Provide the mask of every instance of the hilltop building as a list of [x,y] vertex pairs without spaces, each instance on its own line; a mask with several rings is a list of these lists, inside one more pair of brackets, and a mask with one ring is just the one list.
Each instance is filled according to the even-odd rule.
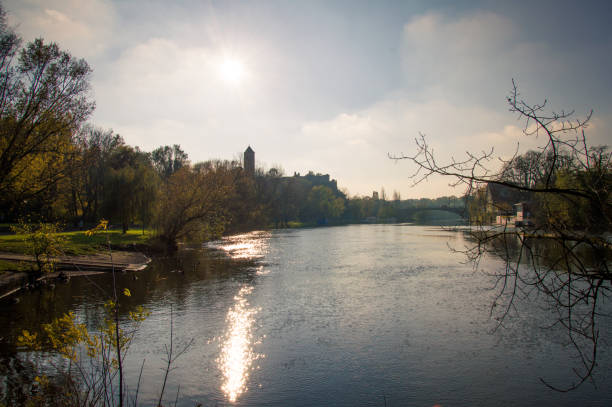
[[[335,195],[345,197],[344,193],[338,190],[337,182],[335,179],[331,179],[329,174],[322,174],[309,171],[306,175],[302,175],[298,172],[294,172],[293,176],[280,176],[280,173],[277,169],[273,168],[268,171],[267,175],[280,180],[281,184],[285,186],[292,185],[292,188],[298,188],[297,185],[299,184],[308,186],[308,190],[314,186],[324,186],[330,188]],[[243,169],[248,176],[255,177],[255,152],[249,145],[243,155]]]
[[255,153],[249,145],[245,151],[244,150],[243,161],[244,169],[246,173],[247,174],[251,176],[255,175]]

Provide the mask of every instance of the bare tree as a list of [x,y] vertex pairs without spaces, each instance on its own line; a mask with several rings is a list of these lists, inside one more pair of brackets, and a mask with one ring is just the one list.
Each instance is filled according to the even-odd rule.
[[[610,190],[612,175],[611,156],[606,147],[589,145],[585,134],[592,112],[581,118],[576,118],[573,111],[547,112],[547,101],[540,104],[529,104],[522,99],[513,80],[512,90],[507,100],[511,110],[524,120],[524,134],[544,140],[539,148],[522,155],[516,153],[510,158],[495,157],[493,148],[479,153],[467,152],[463,159],[452,158],[449,162],[439,162],[423,134],[416,140],[417,152],[413,155],[389,156],[393,159],[410,161],[417,167],[410,177],[415,185],[425,181],[433,174],[451,177],[453,186],[464,186],[468,196],[477,210],[485,210],[487,203],[487,191],[494,187],[503,188],[528,201],[534,216],[532,228],[516,227],[509,224],[487,224],[487,217],[471,217],[473,227],[468,233],[474,244],[464,252],[475,265],[487,254],[499,255],[506,263],[503,272],[495,274],[498,292],[491,311],[498,314],[499,327],[515,308],[517,298],[528,298],[532,295],[545,294],[554,316],[551,326],[563,326],[568,343],[572,345],[579,365],[574,370],[577,379],[571,384],[556,385],[541,379],[547,386],[560,391],[573,390],[592,377],[597,361],[597,348],[600,341],[598,325],[601,315],[603,298],[609,294],[612,276],[610,269],[612,257],[612,246],[605,237],[611,231],[612,205]],[[492,169],[494,159],[501,160],[501,169]]]

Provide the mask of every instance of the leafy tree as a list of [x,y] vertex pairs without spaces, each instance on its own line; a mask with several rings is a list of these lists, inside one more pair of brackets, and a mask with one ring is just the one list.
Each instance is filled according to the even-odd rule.
[[58,256],[62,254],[62,250],[64,243],[64,238],[58,234],[60,228],[58,224],[44,223],[32,224],[21,220],[17,225],[11,226],[11,230],[22,237],[26,244],[29,254],[33,256],[36,264],[36,268],[35,272],[31,274],[30,279],[33,282],[44,273],[55,271],[55,264]]
[[147,154],[128,146],[119,146],[109,155],[108,173],[105,178],[104,195],[104,204],[103,217],[119,221],[122,226],[123,233],[127,232],[130,224],[140,215],[144,218],[151,213],[151,209],[156,191],[156,176]]
[[107,216],[102,213],[105,194],[105,185],[110,172],[111,156],[114,151],[125,144],[122,138],[111,130],[105,130],[89,125],[84,125],[73,140],[73,153],[66,156],[66,176],[52,189],[58,193],[56,197],[48,198],[46,202],[51,204],[52,209],[47,217],[55,219],[62,219],[73,222],[75,226],[86,222],[93,225],[99,219]]
[[344,201],[341,197],[336,197],[328,186],[318,185],[313,187],[308,195],[307,204],[307,209],[310,219],[315,220],[319,223],[327,223],[327,219],[332,219],[339,218],[342,214],[344,210]]
[[157,200],[155,223],[159,239],[169,249],[176,249],[178,241],[189,239],[198,239],[202,241],[222,234],[228,222],[227,204],[233,189],[233,178],[231,172],[225,168],[217,166],[213,163],[209,162],[192,166],[184,166],[171,175],[163,185]]
[[0,194],[6,205],[16,203],[45,192],[65,176],[64,156],[72,151],[71,139],[95,107],[88,95],[90,67],[83,59],[76,59],[53,43],[46,44],[42,39],[36,39],[20,50],[20,41],[17,35],[7,27],[4,10],[0,9]]
[[282,217],[282,226],[288,226],[288,222],[291,220],[297,220],[301,218],[305,212],[305,208],[309,192],[312,187],[310,182],[300,177],[292,177],[286,180],[285,193],[283,198]]
[[454,158],[448,163],[439,162],[423,135],[416,141],[417,151],[413,156],[399,156],[391,158],[409,160],[417,167],[412,176],[414,185],[424,181],[433,173],[454,178],[454,185],[465,185],[468,195],[486,184],[498,185],[529,194],[538,205],[537,210],[543,220],[536,229],[527,233],[519,229],[497,228],[477,228],[469,235],[476,243],[464,252],[476,265],[485,253],[492,253],[502,257],[506,264],[504,271],[498,275],[500,291],[493,307],[499,311],[500,326],[513,307],[515,296],[539,294],[546,295],[550,300],[556,320],[553,324],[565,327],[568,342],[576,352],[581,367],[574,369],[579,381],[563,389],[544,382],[554,389],[568,390],[576,388],[589,378],[596,366],[597,347],[599,342],[598,308],[610,289],[612,274],[609,268],[612,250],[603,233],[612,230],[612,201],[610,194],[612,163],[606,147],[589,146],[585,133],[592,111],[583,118],[575,118],[572,112],[550,113],[545,110],[547,103],[529,104],[522,100],[515,85],[513,89],[507,100],[512,111],[525,121],[524,133],[528,136],[539,136],[543,143],[535,152],[502,160],[506,164],[501,171],[494,171],[486,165],[493,159],[493,150],[480,154],[470,153],[463,159]]
[[169,146],[163,146],[156,149],[150,154],[155,168],[159,174],[163,179],[167,179],[178,170],[188,164],[188,155],[179,147],[181,146],[176,144],[171,147]]
[[284,201],[286,197],[286,184],[282,178],[282,173],[277,168],[272,168],[267,173],[257,177],[256,183],[258,192],[258,200],[263,206],[268,222],[273,222],[276,228],[282,223],[284,208]]
[[387,220],[396,216],[396,212],[395,209],[392,204],[381,199],[381,203],[378,210],[377,215],[376,215],[378,219],[383,220]]
[[105,195],[104,191],[112,154],[115,150],[125,145],[123,138],[111,130],[105,130],[91,126],[87,126],[80,132],[76,141],[78,152],[78,160],[75,165],[72,177],[72,186],[71,195],[72,203],[76,215],[88,222],[94,223],[99,219],[104,217],[101,212]]

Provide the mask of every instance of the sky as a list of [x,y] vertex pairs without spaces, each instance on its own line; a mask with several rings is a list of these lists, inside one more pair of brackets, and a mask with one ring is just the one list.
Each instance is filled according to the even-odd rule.
[[536,147],[541,141],[522,135],[523,124],[508,108],[506,100],[515,79],[522,97],[531,104],[547,100],[553,111],[574,110],[580,118],[593,108],[594,114],[586,135],[592,145],[612,144],[612,2],[606,1],[332,1],[72,0],[4,0],[9,23],[27,42],[40,36],[92,65],[91,93],[97,104],[90,123],[120,133],[127,143],[148,152],[162,145],[180,144],[193,163],[215,158],[235,159],[250,145],[256,153],[256,164],[265,168],[281,167],[285,174],[316,172],[329,174],[351,195],[371,195],[374,190],[398,191],[404,199],[463,194],[463,190],[449,188],[450,179],[436,178],[413,187],[409,176],[415,169],[406,161],[389,160],[388,156],[415,153],[415,138],[424,133],[440,160],[464,157],[466,152],[493,149],[501,158]]

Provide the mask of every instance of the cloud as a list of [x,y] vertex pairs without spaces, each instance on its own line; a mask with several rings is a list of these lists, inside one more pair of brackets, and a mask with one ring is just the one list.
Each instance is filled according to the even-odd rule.
[[492,13],[478,13],[453,20],[440,14],[430,14],[415,18],[406,24],[403,31],[402,60],[406,80],[410,83],[426,87],[436,87],[454,90],[468,88],[476,89],[493,75],[497,74],[500,70],[508,62],[499,58],[513,48],[513,40],[516,36],[516,29],[511,21]]
[[[179,143],[195,162],[213,157],[230,158],[250,144],[256,150],[258,163],[280,163],[288,172],[313,170],[330,174],[353,193],[370,194],[372,189],[399,190],[403,197],[436,196],[454,192],[447,187],[449,180],[439,179],[410,190],[408,175],[412,170],[406,161],[394,162],[386,154],[413,154],[415,137],[424,132],[441,160],[494,146],[499,155],[513,154],[519,141],[521,150],[532,148],[534,140],[522,136],[522,125],[509,110],[505,99],[514,77],[528,102],[541,102],[546,96],[563,108],[595,107],[596,115],[588,136],[607,143],[610,114],[608,96],[611,44],[605,41],[568,50],[534,39],[525,23],[492,12],[464,11],[459,15],[432,13],[393,20],[387,15],[358,35],[344,17],[326,14],[329,21],[315,31],[310,13],[295,19],[295,8],[255,7],[226,3],[222,6],[207,5],[128,2],[93,0],[85,8],[76,0],[9,0],[6,7],[26,40],[41,35],[86,58],[93,66],[92,86],[98,107],[92,121],[121,133],[128,142],[149,151],[163,144]],[[250,77],[243,85],[231,88],[218,78],[219,59],[228,53],[245,60]],[[590,103],[598,96],[604,109]]]
[[[517,78],[526,100],[531,103],[541,102],[548,86],[556,89],[560,81],[575,74],[576,64],[565,52],[559,53],[532,39],[523,38],[520,28],[511,20],[493,13],[476,12],[454,19],[439,13],[427,14],[413,18],[403,26],[401,53],[405,87],[357,111],[346,111],[329,120],[305,123],[301,129],[304,139],[308,140],[320,162],[332,162],[328,171],[337,176],[341,185],[345,185],[353,193],[367,194],[371,186],[384,186],[388,192],[396,188],[404,196],[433,196],[463,192],[447,188],[450,179],[434,178],[414,189],[408,188],[411,183],[407,176],[415,169],[406,161],[394,162],[386,158],[388,153],[395,155],[413,155],[416,149],[414,139],[424,132],[439,162],[464,158],[467,151],[477,153],[494,148],[495,156],[504,158],[536,148],[546,142],[541,138],[528,137],[523,134],[524,122],[510,112],[505,98],[511,88],[511,78]],[[589,131],[589,137],[597,143],[608,128],[605,117],[594,121]],[[496,169],[502,161],[492,159],[488,168]],[[556,106],[567,103],[567,99],[557,101]],[[551,67],[555,67],[555,74],[551,75]],[[575,96],[571,91],[565,98]]]
[[[533,30],[523,21],[515,20],[490,12],[476,11],[458,17],[437,13],[431,13],[415,17],[404,25],[402,36],[402,61],[404,80],[407,88],[424,97],[438,97],[458,103],[465,103],[504,107],[505,103],[503,98],[511,89],[511,78],[516,80],[520,90],[527,99],[541,101],[545,98],[552,100],[558,108],[586,110],[590,108],[598,109],[602,105],[609,109],[608,98],[601,93],[602,88],[609,89],[611,82],[609,75],[602,75],[603,70],[610,69],[612,44],[610,38],[594,42],[587,42],[568,48],[561,43],[548,41],[533,35]],[[551,33],[559,29],[554,22],[546,22]]]
[[117,36],[114,8],[108,0],[89,0],[85,6],[81,0],[35,0],[15,1],[6,1],[5,8],[8,12],[9,24],[16,26],[16,30],[27,42],[39,37],[49,41],[57,42],[63,49],[69,50],[76,57],[83,57],[89,60],[94,59],[105,52]]
[[212,72],[209,53],[206,49],[192,48],[183,48],[174,42],[163,38],[154,38],[125,50],[109,68],[106,74],[95,79],[96,97],[103,113],[106,107],[116,114],[114,120],[119,122],[126,121],[147,121],[160,117],[172,117],[176,120],[188,120],[190,116],[202,109],[209,99]]
[[[230,157],[250,143],[257,147],[278,153],[281,135],[286,136],[293,118],[272,106],[266,93],[265,77],[259,76],[253,61],[245,59],[246,69],[244,83],[234,86],[229,85],[220,77],[219,68],[227,54],[227,48],[184,44],[167,38],[151,38],[124,50],[108,68],[104,75],[95,75],[93,83],[97,105],[94,120],[111,127],[125,136],[127,141],[149,150],[163,144],[180,143],[195,161],[212,157]],[[255,143],[255,137],[262,141]]]
[[[301,130],[303,143],[298,150],[309,148],[310,156],[317,156],[317,161],[329,163],[325,169],[338,178],[341,185],[346,186],[351,193],[369,194],[372,186],[377,187],[384,186],[388,191],[399,190],[404,197],[417,196],[436,196],[452,193],[458,194],[463,191],[448,190],[449,179],[439,179],[411,191],[408,176],[414,169],[407,161],[396,162],[388,158],[389,154],[394,156],[413,155],[416,149],[415,140],[421,133],[425,134],[428,142],[433,147],[440,162],[453,158],[462,159],[466,151],[478,152],[494,146],[497,153],[507,156],[513,154],[522,136],[520,124],[507,124],[513,118],[509,113],[476,106],[458,105],[442,100],[413,101],[408,93],[397,93],[358,112],[341,114],[329,120],[305,123]],[[494,168],[499,162],[491,162]],[[316,165],[312,162],[304,164]]]

